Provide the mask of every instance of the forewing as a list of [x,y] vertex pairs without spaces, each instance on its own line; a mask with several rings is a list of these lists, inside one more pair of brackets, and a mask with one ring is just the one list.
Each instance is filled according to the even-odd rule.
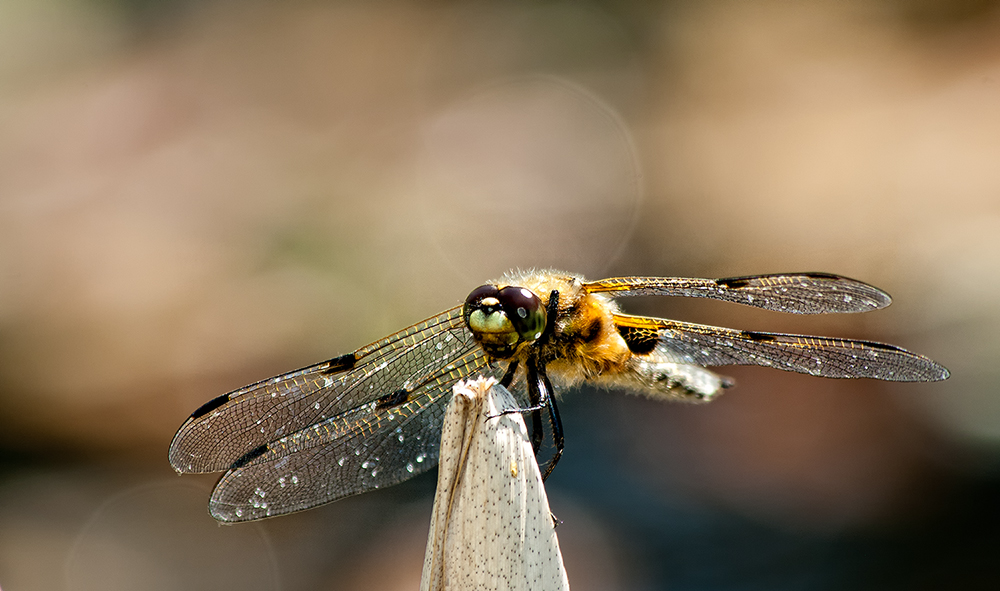
[[373,402],[354,408],[255,450],[222,477],[213,493],[210,503],[210,513],[219,521],[243,521],[263,518],[306,509],[348,496],[398,483],[437,465],[442,420],[452,387],[458,379],[473,374],[492,376],[501,369],[488,367],[485,353],[477,347],[467,350],[464,355],[414,380],[407,402],[388,407]]
[[248,453],[267,444],[411,386],[423,376],[431,375],[464,357],[476,346],[462,319],[460,307],[456,307],[387,337],[353,353],[256,383],[216,398],[199,408],[179,429],[170,446],[169,460],[177,472],[210,472],[226,470]]
[[891,304],[891,298],[880,289],[859,281],[835,275],[822,273],[799,273],[750,276],[721,279],[711,279],[668,277],[622,277],[605,279],[583,284],[588,291],[608,293],[614,297],[639,296],[676,296],[709,298],[748,305],[769,310],[796,314],[853,313],[883,308]]
[[701,366],[756,365],[818,376],[838,378],[871,378],[893,381],[936,381],[946,379],[949,374],[945,368],[928,358],[893,345],[868,341],[773,333],[743,331],[663,319],[616,314],[614,320],[626,342],[639,344],[655,342],[655,351],[668,359]]

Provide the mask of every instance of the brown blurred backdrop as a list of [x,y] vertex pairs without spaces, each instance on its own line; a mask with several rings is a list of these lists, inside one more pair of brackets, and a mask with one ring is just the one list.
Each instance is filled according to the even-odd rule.
[[191,411],[213,396],[262,378],[343,353],[460,302],[470,289],[512,267],[557,267],[596,277],[622,274],[720,276],[786,271],[830,271],[878,284],[897,298],[890,309],[857,317],[789,318],[724,304],[655,300],[626,302],[627,310],[740,328],[814,333],[889,341],[931,356],[953,371],[948,383],[908,385],[823,380],[754,368],[726,370],[740,385],[709,407],[665,405],[609,392],[568,393],[561,404],[569,447],[549,487],[573,589],[687,589],[1000,588],[1000,387],[1000,6],[986,1],[476,3],[244,2],[8,0],[0,3],[0,585],[6,591],[75,589],[416,589],[434,477],[251,526],[217,527],[205,510],[214,477],[175,476],[165,458],[171,435]]

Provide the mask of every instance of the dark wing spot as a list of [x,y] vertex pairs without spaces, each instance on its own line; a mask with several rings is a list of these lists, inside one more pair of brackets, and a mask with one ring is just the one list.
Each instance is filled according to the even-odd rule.
[[751,341],[760,342],[774,341],[777,340],[775,336],[768,334],[764,333],[760,333],[749,331],[742,331],[742,335]]
[[217,397],[205,403],[193,412],[190,418],[195,419],[205,415],[227,403],[229,400],[229,394],[225,394]]
[[267,453],[268,449],[267,444],[263,444],[251,450],[235,461],[231,464],[230,469],[235,469],[240,468],[248,464],[255,459]]
[[330,359],[327,363],[327,368],[326,368],[320,372],[324,375],[328,375],[350,370],[354,368],[356,361],[356,356],[352,353]]
[[409,392],[405,389],[400,389],[378,398],[376,402],[376,408],[381,409],[390,408],[404,403],[408,400]]
[[858,341],[867,348],[886,350],[893,351],[906,352],[906,350],[894,345],[883,343],[871,341]]
[[749,278],[745,278],[737,277],[738,278],[719,279],[714,282],[722,288],[737,289],[747,286],[749,283]]
[[630,351],[635,354],[650,354],[656,347],[659,340],[657,332],[645,329],[623,326],[616,326],[619,332],[626,343]]

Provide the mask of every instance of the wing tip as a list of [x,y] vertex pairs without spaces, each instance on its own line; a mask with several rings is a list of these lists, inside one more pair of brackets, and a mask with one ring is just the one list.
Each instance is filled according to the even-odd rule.
[[943,381],[949,379],[952,373],[944,366],[932,361],[932,368],[936,373],[929,381],[935,382],[939,381]]
[[207,470],[202,470],[196,467],[190,458],[178,458],[173,449],[171,449],[168,459],[171,466],[178,475],[189,474],[205,473]]
[[[843,312],[852,313],[863,312],[882,309],[888,307],[892,302],[891,296],[883,290],[866,282],[841,275],[815,271],[798,274],[816,280],[845,284],[858,292],[855,294],[857,300],[854,306],[844,306]],[[849,299],[845,299],[845,304],[849,303],[856,298],[845,294]]]
[[243,510],[229,503],[220,502],[213,499],[209,502],[208,511],[209,515],[221,525],[230,525],[241,522],[252,520],[254,518],[241,515]]
[[[869,309],[874,310],[883,309],[889,306],[892,302],[892,298],[888,293],[881,289],[862,282],[855,282],[867,288],[869,293],[871,308]],[[865,312],[869,310],[861,310]]]
[[858,305],[856,311],[861,312],[873,310],[882,309],[888,306],[892,303],[892,298],[887,292],[875,286],[863,281],[840,275],[822,272],[808,272],[801,274],[814,279],[827,281],[838,282],[850,285],[859,291],[862,296],[863,303]]

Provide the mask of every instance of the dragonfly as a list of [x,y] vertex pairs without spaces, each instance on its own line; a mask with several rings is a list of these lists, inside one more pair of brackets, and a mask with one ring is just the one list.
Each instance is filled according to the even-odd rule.
[[169,447],[169,461],[178,473],[224,472],[209,498],[209,513],[220,522],[251,521],[303,510],[356,494],[397,484],[436,466],[443,417],[453,384],[466,377],[488,376],[519,393],[532,417],[532,444],[536,454],[544,440],[543,411],[555,450],[543,473],[548,477],[562,453],[565,440],[556,402],[556,391],[584,384],[630,391],[658,399],[707,403],[735,383],[706,368],[731,365],[754,365],[830,378],[870,378],[889,381],[926,382],[948,379],[949,371],[931,359],[891,344],[853,339],[738,330],[624,313],[616,299],[634,296],[674,296],[708,298],[792,314],[855,313],[885,308],[892,301],[886,292],[860,281],[825,273],[770,274],[717,279],[629,276],[590,281],[577,274],[549,270],[513,272],[472,290],[464,303],[347,354],[252,384],[207,401],[182,424]]

